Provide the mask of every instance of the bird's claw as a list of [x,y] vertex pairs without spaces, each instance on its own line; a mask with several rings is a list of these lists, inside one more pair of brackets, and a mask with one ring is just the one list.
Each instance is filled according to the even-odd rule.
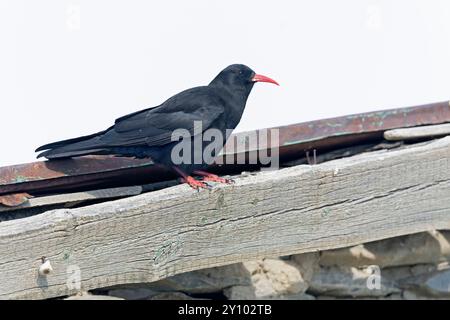
[[234,184],[235,182],[234,180],[220,177],[216,175],[212,174],[209,175],[204,177],[203,181],[215,182],[227,184]]
[[198,191],[202,188],[205,189],[211,189],[212,187],[208,184],[204,182],[197,180],[190,176],[187,177],[182,179],[182,182],[186,183],[192,188]]
[[236,183],[234,179],[224,179],[228,182],[225,183],[230,184],[235,184]]

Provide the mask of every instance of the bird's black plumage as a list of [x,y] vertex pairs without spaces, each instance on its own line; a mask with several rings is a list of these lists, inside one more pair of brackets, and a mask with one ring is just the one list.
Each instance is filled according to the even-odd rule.
[[[130,114],[117,119],[114,125],[103,131],[90,135],[52,143],[41,146],[35,151],[44,151],[37,156],[49,159],[56,159],[95,154],[109,154],[141,158],[149,157],[156,162],[168,166],[173,166],[170,155],[173,147],[177,142],[172,141],[172,132],[177,129],[184,129],[189,131],[193,138],[196,131],[193,123],[201,121],[203,133],[208,129],[218,129],[223,133],[224,139],[220,144],[225,145],[226,129],[233,129],[238,125],[244,110],[246,102],[254,83],[255,72],[245,65],[231,65],[219,73],[209,85],[191,88],[173,96],[160,105]],[[189,173],[200,166],[188,165],[182,165],[183,170]]]

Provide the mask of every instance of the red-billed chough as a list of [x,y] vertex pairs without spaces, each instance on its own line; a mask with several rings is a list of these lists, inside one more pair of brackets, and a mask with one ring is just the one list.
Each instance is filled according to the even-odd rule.
[[[203,171],[208,165],[204,160],[194,159],[196,148],[201,148],[201,154],[210,141],[202,141],[198,145],[194,141],[197,137],[201,136],[208,130],[216,130],[222,137],[218,143],[220,150],[224,145],[230,133],[238,124],[245,108],[246,102],[255,82],[265,82],[279,84],[270,78],[257,74],[245,65],[235,64],[227,67],[216,76],[209,85],[192,88],[176,94],[160,105],[130,114],[117,119],[114,125],[103,131],[90,135],[48,144],[39,147],[36,152],[46,150],[37,156],[44,157],[50,160],[88,155],[108,154],[139,158],[150,158],[156,163],[171,168],[181,175],[184,181],[195,189],[208,187],[206,183],[194,179],[190,174],[204,176],[204,181],[228,182],[227,180]],[[186,140],[192,142],[190,155],[180,163],[179,159],[174,160],[174,151],[179,141],[174,141],[173,134],[177,129],[190,136]]]

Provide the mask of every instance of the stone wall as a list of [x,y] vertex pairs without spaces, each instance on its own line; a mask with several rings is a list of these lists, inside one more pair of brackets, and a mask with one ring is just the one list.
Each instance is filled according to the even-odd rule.
[[379,241],[341,249],[294,255],[287,257],[271,258],[185,273],[152,283],[101,289],[71,297],[68,299],[106,299],[110,298],[135,299],[344,299],[352,298],[363,299],[450,299],[450,268],[448,262],[450,258],[450,231],[432,231]]

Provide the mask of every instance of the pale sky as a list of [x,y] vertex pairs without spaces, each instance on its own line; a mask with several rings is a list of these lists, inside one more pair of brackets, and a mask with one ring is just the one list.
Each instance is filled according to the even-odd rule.
[[300,122],[327,117],[448,100],[450,95],[450,1],[442,0],[339,0],[290,1],[238,0],[217,1],[213,0],[132,1],[94,0],[0,0],[0,137],[0,166],[33,161],[35,148],[44,143],[100,131],[113,123],[115,118],[134,111],[159,104],[177,92],[195,86],[208,84],[217,73],[229,64],[245,63],[257,72],[275,78],[281,85],[257,84],[252,91],[242,120],[237,130],[241,131]]

